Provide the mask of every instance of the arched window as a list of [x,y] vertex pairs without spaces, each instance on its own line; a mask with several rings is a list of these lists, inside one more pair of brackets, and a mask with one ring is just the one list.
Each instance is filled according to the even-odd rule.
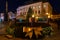
[[39,9],[38,14],[40,14],[40,10]]
[[37,11],[34,12],[37,13]]
[[33,9],[35,9],[35,6],[33,6]]
[[41,8],[41,6],[37,6],[40,8]]

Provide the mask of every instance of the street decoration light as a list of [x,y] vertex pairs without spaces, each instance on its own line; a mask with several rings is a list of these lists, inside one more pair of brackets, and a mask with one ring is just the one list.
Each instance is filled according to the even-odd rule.
[[31,39],[33,34],[33,29],[36,36],[37,39],[38,37],[38,35],[42,35],[40,31],[42,31],[42,27],[37,27],[39,28],[33,27],[35,28],[30,29],[32,28],[28,28],[29,31],[27,31],[25,37],[29,36],[30,40]]
[[28,31],[31,31],[32,29],[33,28],[28,28]]

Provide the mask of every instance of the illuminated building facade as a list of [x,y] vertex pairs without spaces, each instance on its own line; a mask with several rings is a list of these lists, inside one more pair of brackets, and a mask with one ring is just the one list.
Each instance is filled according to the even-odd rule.
[[8,19],[12,20],[16,17],[14,13],[12,12],[8,12]]
[[58,15],[51,15],[51,19],[59,19],[60,18],[60,14]]
[[[34,14],[37,14],[35,15],[41,17],[42,16],[49,15],[50,16],[52,12],[52,8],[50,4],[47,2],[42,3],[44,2],[38,2],[36,3],[35,3],[23,6],[18,7],[17,10],[16,19],[22,18],[26,18],[26,15],[28,11],[29,7],[31,7],[34,12]],[[24,15],[24,17],[22,17],[19,15]],[[49,14],[46,14],[47,13]]]
[[3,22],[4,20],[4,13],[0,13],[0,21]]

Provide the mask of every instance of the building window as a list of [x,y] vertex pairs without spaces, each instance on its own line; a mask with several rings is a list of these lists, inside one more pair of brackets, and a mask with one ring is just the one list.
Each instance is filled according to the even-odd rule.
[[41,6],[38,7],[41,8]]
[[34,9],[35,9],[34,5],[33,8]]
[[38,14],[40,14],[40,10],[39,9]]
[[34,12],[37,13],[37,11]]
[[44,3],[43,7],[45,8],[46,6]]

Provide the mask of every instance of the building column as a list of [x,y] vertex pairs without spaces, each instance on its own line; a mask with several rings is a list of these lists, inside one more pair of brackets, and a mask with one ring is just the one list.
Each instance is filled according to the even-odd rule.
[[22,10],[22,14],[23,16],[23,12]]
[[43,14],[43,3],[41,1],[41,5],[39,6],[41,6],[40,10],[40,14]]
[[34,9],[34,13],[35,15],[35,11]]
[[38,7],[37,9],[37,16],[38,14]]

